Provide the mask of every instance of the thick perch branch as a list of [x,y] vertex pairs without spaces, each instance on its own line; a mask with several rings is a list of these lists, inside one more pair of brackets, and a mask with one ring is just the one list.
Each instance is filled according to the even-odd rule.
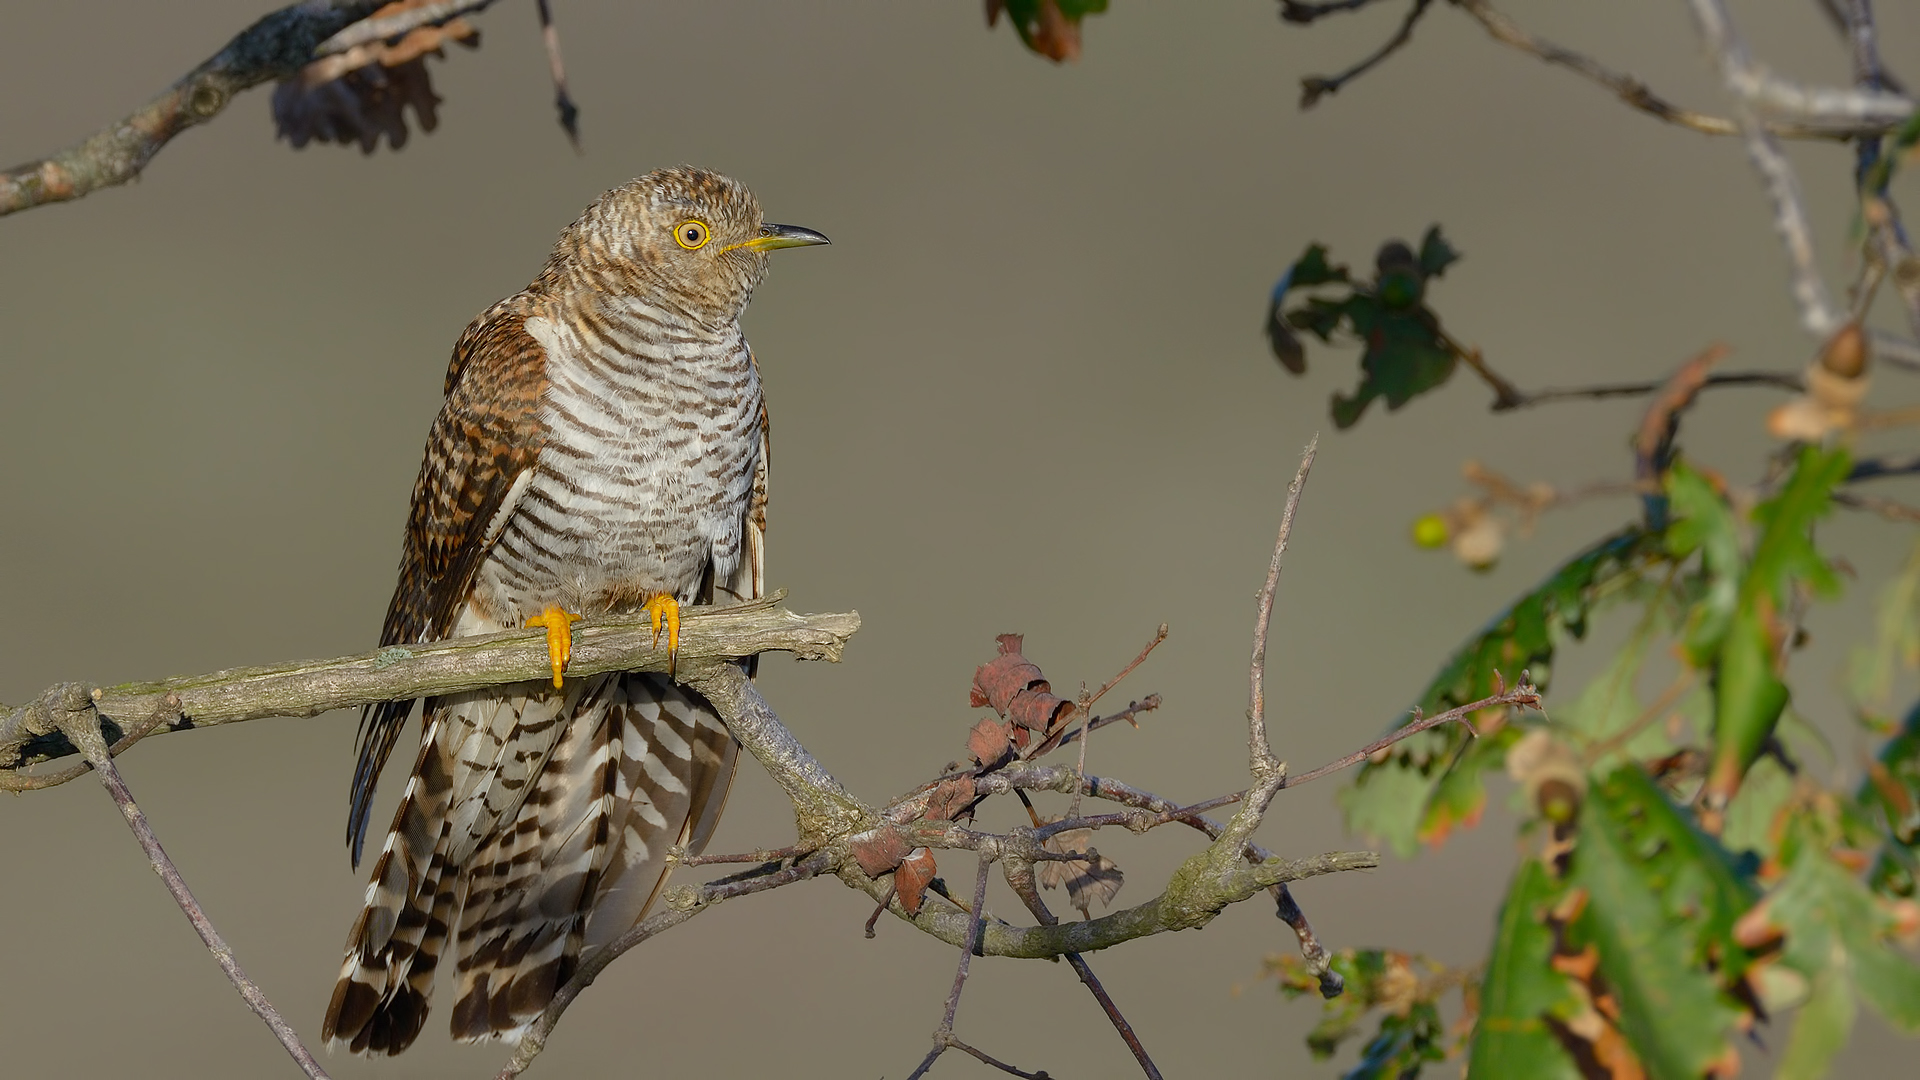
[[377,25],[343,36],[390,0],[307,0],[270,13],[233,38],[226,46],[133,113],[59,153],[0,172],[0,216],[47,203],[77,199],[96,190],[133,180],[168,141],[187,128],[209,121],[245,89],[291,74],[318,57],[376,37],[385,37],[487,6],[492,0],[427,4],[380,20]]
[[[377,702],[449,693],[549,676],[551,670],[543,631],[534,629],[386,649],[342,658],[229,670],[146,683],[128,683],[92,691],[98,712],[124,730],[158,713],[166,718],[154,730],[175,731],[274,716],[305,716]],[[858,613],[799,615],[775,606],[783,593],[759,604],[718,610],[689,608],[682,624],[678,663],[683,672],[701,670],[717,662],[772,651],[788,651],[804,659],[836,660],[860,622]],[[644,618],[577,623],[568,675],[583,676],[609,671],[668,671],[666,651],[655,647],[655,633]],[[7,772],[77,752],[52,720],[44,700],[0,713],[0,788],[10,786]]]

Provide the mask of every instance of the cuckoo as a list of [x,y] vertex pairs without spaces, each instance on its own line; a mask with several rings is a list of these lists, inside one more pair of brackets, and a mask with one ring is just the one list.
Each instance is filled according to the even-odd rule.
[[[329,1044],[376,1055],[402,1052],[423,1029],[440,955],[451,944],[455,983],[450,1029],[457,1040],[517,1037],[587,956],[641,919],[665,880],[669,846],[698,850],[712,833],[730,785],[738,747],[709,703],[657,673],[565,677],[571,621],[583,615],[647,611],[675,650],[680,604],[750,600],[762,595],[769,428],[755,361],[738,321],[775,249],[828,243],[819,232],[767,222],[747,187],[713,172],[684,167],[655,172],[602,195],[565,231],[533,284],[481,313],[457,340],[411,502],[398,581],[383,627],[382,644],[403,645],[537,624],[547,629],[553,679],[424,699],[420,748],[369,884],[322,1027]],[[408,700],[369,706],[362,718],[346,835],[358,867],[376,780],[415,704]]]

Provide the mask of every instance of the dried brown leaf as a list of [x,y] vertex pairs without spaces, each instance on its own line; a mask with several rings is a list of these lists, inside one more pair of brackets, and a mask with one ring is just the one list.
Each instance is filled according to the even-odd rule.
[[903,907],[909,915],[916,915],[922,905],[927,887],[936,875],[938,869],[932,852],[925,848],[915,848],[906,857],[895,872],[895,887]]
[[970,754],[982,767],[991,768],[1004,762],[1011,753],[1013,745],[1012,726],[1004,722],[984,718],[970,730],[968,745]]
[[[419,26],[393,39],[364,43],[313,63],[277,84],[271,104],[277,133],[298,149],[310,142],[357,143],[365,154],[373,152],[383,134],[393,149],[402,148],[410,135],[404,112],[411,107],[420,130],[429,132],[437,128],[437,107],[442,101],[434,92],[425,59],[444,56],[443,47],[453,41],[471,48],[479,45],[478,31],[461,17],[436,26]],[[406,0],[375,11],[373,18],[387,17],[419,4],[424,0]]]
[[898,867],[911,850],[911,846],[902,832],[893,826],[883,826],[870,833],[849,842],[849,849],[856,862],[869,877],[876,877]]
[[[1047,888],[1066,887],[1070,903],[1086,918],[1090,918],[1090,907],[1097,898],[1103,906],[1110,906],[1124,882],[1124,874],[1113,861],[1095,852],[1083,861],[1044,861],[1036,865],[1035,874],[1041,885]],[[1087,854],[1090,848],[1091,830],[1066,830],[1049,837],[1043,843],[1043,849],[1063,854]]]
[[969,812],[977,798],[974,781],[969,777],[954,777],[940,783],[929,796],[924,814],[925,819],[932,821],[951,821]]

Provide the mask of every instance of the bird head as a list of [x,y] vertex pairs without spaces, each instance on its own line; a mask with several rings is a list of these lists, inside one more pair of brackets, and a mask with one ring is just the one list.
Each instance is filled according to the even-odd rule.
[[737,318],[766,272],[769,253],[782,248],[827,244],[829,239],[811,229],[765,222],[758,200],[742,182],[708,170],[683,166],[655,171],[603,194],[563,236],[549,265],[549,273],[570,268],[588,273],[595,292],[641,292],[651,300],[671,302],[706,323],[717,325]]

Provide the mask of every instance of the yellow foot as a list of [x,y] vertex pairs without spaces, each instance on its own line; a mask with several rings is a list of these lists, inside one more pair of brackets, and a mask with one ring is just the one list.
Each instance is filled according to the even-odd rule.
[[671,678],[677,668],[677,651],[680,620],[679,603],[672,597],[664,594],[653,597],[642,606],[650,617],[655,636],[655,646],[657,649],[663,618],[668,642],[669,674]]
[[549,605],[542,615],[530,618],[526,622],[527,627],[544,626],[547,630],[547,639],[555,689],[563,686],[563,671],[570,655],[571,637],[571,623],[582,617],[577,614],[566,612],[556,605]]

